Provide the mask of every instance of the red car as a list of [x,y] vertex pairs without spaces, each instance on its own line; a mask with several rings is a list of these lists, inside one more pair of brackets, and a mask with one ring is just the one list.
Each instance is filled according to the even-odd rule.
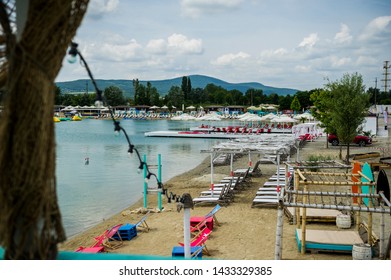
[[[354,144],[356,144],[360,146],[364,146],[372,144],[372,140],[370,137],[363,135],[357,135],[352,142]],[[334,146],[338,146],[340,142],[338,138],[335,134],[329,134],[328,138],[328,142],[332,144]]]

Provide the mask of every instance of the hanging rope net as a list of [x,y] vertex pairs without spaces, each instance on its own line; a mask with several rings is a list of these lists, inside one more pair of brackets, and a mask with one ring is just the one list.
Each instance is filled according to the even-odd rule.
[[65,240],[65,234],[62,226],[60,212],[57,201],[55,170],[55,142],[53,116],[54,94],[54,81],[59,71],[68,46],[75,34],[87,9],[88,0],[67,1],[55,0],[40,0],[28,1],[26,20],[24,28],[15,25],[14,19],[19,7],[14,1],[0,1],[0,88],[3,92],[3,102],[4,108],[0,120],[0,245],[5,247],[5,259],[55,259],[57,254],[57,244]]

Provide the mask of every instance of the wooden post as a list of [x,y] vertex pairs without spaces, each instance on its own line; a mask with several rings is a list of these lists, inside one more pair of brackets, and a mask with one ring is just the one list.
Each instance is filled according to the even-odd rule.
[[[300,228],[300,209],[299,207],[295,207],[295,213],[293,223],[297,225],[297,228]],[[297,170],[295,170],[294,173],[294,190],[297,191],[298,191],[300,180],[299,181],[299,176]],[[297,202],[298,200],[298,196],[296,193],[294,196],[294,202]]]
[[[372,216],[372,212],[369,212],[368,215],[368,241],[369,245],[373,246],[372,241],[372,229],[373,225]],[[368,201],[368,207],[371,208],[372,208],[373,204],[372,202],[372,198],[369,198]],[[371,184],[369,187],[369,194],[373,194],[372,193],[373,186]]]
[[385,215],[386,214],[382,213],[380,219],[380,236],[379,253],[379,259],[383,259],[386,254],[385,247]]
[[[360,211],[356,211],[356,230],[359,231],[359,227],[361,222],[361,213]],[[357,199],[357,203],[360,208],[361,206],[363,201],[362,197],[358,197]],[[358,187],[358,193],[362,193],[362,184],[359,184]]]
[[[306,252],[305,246],[306,236],[306,209],[307,208],[303,207],[302,212],[302,221],[301,238],[302,236],[301,245],[301,253],[303,256]],[[303,204],[306,204],[307,200],[307,198],[304,194],[303,199]],[[307,189],[307,185],[304,185],[304,190],[306,193]]]
[[230,159],[230,176],[233,177],[234,177],[233,164],[233,156],[234,158],[233,153],[231,153],[230,156],[231,156]]
[[279,185],[280,184],[279,179],[280,156],[278,153],[277,158],[277,182],[278,188],[277,193],[278,199],[278,203],[277,224],[276,235],[275,254],[275,258],[276,260],[280,260],[282,256],[282,245],[283,225],[283,202],[282,204],[283,199],[283,195],[284,191],[282,187],[281,189]]

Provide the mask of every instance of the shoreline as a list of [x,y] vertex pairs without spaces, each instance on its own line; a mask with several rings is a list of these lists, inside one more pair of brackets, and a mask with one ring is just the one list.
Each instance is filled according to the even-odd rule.
[[[123,209],[118,212],[112,213],[114,214],[108,214],[108,216],[104,218],[99,222],[84,229],[77,233],[67,236],[67,240],[70,240],[76,238],[80,235],[87,231],[91,230],[95,227],[104,222],[111,219],[112,218],[131,208],[134,209],[139,208],[143,208],[143,194],[141,193],[140,197],[137,199],[132,203],[131,203]],[[167,182],[189,171],[186,171],[179,174],[170,176],[166,183],[162,183],[166,186]],[[148,196],[148,201],[152,198],[155,202],[156,208],[151,210],[155,211],[157,207],[157,200],[152,197]],[[200,161],[201,162],[192,169],[196,168],[206,160],[208,160],[209,159],[205,159]],[[152,176],[152,181],[156,180]],[[156,182],[153,182],[153,185],[156,185]],[[155,171],[156,175],[158,174]]]
[[[262,176],[258,178],[254,177],[250,187],[235,195],[235,200],[226,207],[222,206],[221,210],[216,215],[222,226],[215,227],[207,245],[213,259],[274,260],[277,213],[276,208],[251,208],[251,203],[257,189],[262,184],[276,171],[276,166],[272,164],[261,164]],[[167,198],[162,196],[164,211],[148,215],[147,222],[151,230],[147,232],[138,232],[137,236],[113,252],[117,253],[171,257],[172,246],[177,246],[183,239],[183,211],[178,213],[176,209],[176,203],[167,203]],[[99,235],[108,228],[119,223],[135,223],[144,217],[144,213],[130,213],[143,207],[143,197],[135,203],[118,213],[87,230],[70,238],[59,246],[59,250],[73,251],[82,246],[90,246],[93,242],[93,238]],[[198,196],[199,192],[208,189],[210,184],[210,156],[206,157],[197,167],[165,181],[164,186],[168,191],[181,195],[185,192],[190,193],[192,197]],[[348,254],[337,254],[323,253],[301,255],[298,251],[294,233],[296,226],[289,224],[286,216],[284,216],[282,259],[311,260],[351,260],[352,256]],[[339,147],[331,147],[325,149],[325,136],[306,144],[300,151],[300,156],[303,161],[310,155],[330,155],[333,159],[337,159]],[[389,144],[390,137],[385,137],[375,142],[369,147],[357,148],[361,152],[366,152]],[[214,182],[219,181],[221,177],[229,175],[229,165],[224,166],[214,166]],[[207,206],[197,205],[191,211],[191,216],[203,216],[215,206],[211,205]],[[248,157],[244,155],[234,161],[234,169],[247,167]],[[148,196],[148,207],[153,209],[157,207],[156,195],[152,194]],[[332,224],[308,224],[307,228],[329,229]],[[356,152],[356,147],[352,147],[351,153]],[[256,162],[256,156],[253,156],[252,161]]]

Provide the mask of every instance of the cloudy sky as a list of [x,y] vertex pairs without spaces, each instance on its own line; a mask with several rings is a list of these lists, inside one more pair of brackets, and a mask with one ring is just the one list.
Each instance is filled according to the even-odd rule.
[[[384,60],[391,60],[391,0],[142,0],[91,0],[87,13],[74,39],[89,65],[96,79],[122,79],[159,80],[194,74],[208,75],[230,82],[259,82],[269,86],[294,88],[302,90],[307,90],[323,86],[328,79],[333,80],[341,78],[343,74],[357,72],[362,74],[367,88],[375,86],[375,79],[378,78],[378,88],[381,88]],[[85,69],[78,64],[70,64],[64,61],[63,67],[56,81],[65,81],[88,78]]]

